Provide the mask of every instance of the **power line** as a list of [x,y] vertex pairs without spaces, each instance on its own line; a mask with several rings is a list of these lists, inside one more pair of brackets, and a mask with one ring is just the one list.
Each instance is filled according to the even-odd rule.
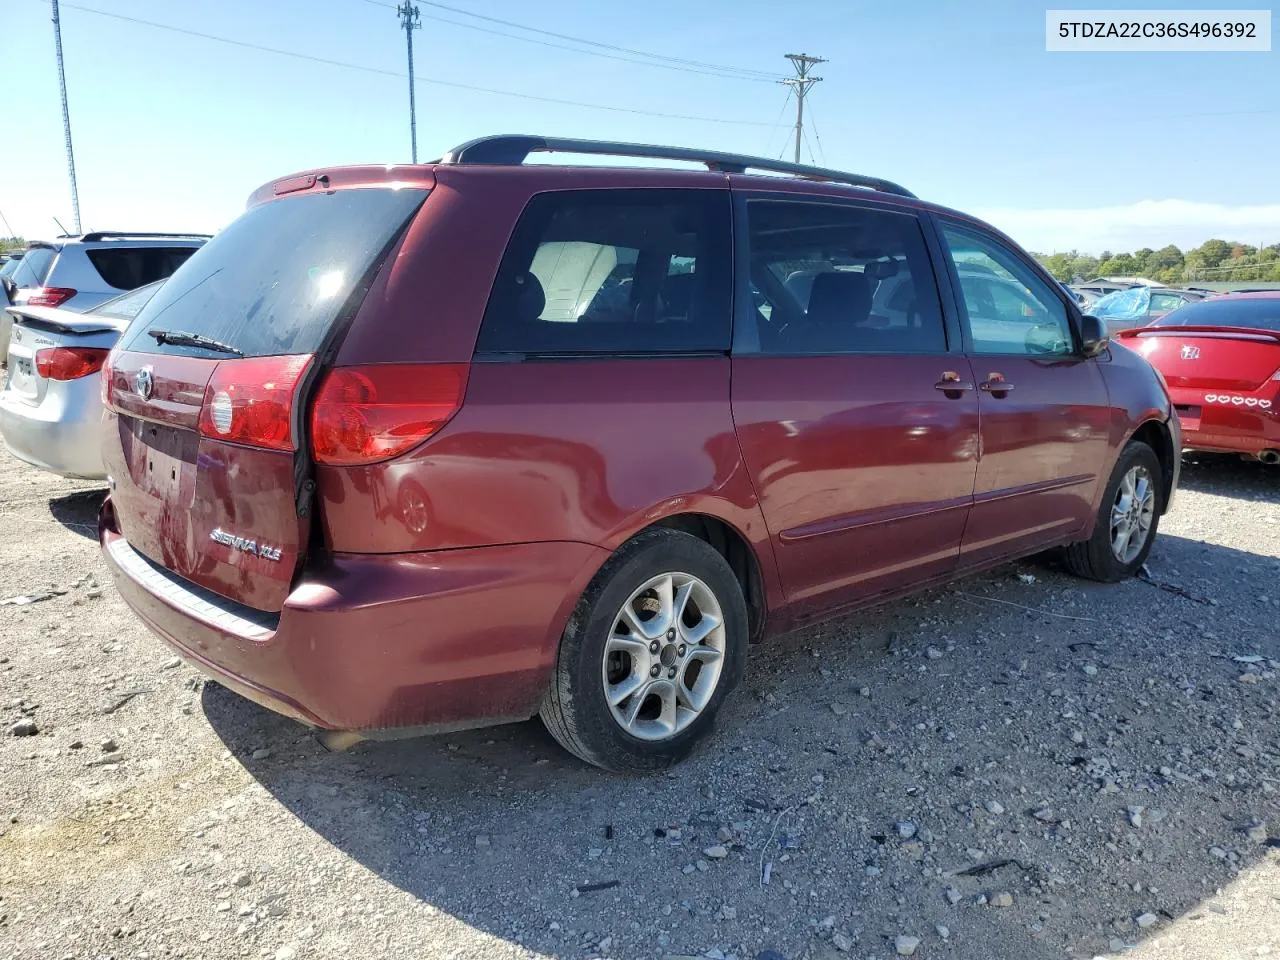
[[[771,146],[773,138],[781,124],[782,118],[790,101],[793,91],[788,88],[788,92],[769,133],[765,145],[765,155],[771,155]],[[783,145],[783,150],[785,150],[785,139]]]
[[[324,65],[354,70],[375,75],[405,79],[407,74],[395,71],[321,57],[216,35],[87,7],[77,4],[62,2],[62,7],[100,16],[239,47]],[[714,117],[680,115],[612,105],[574,101],[431,78],[415,76],[415,84],[427,84],[545,103],[664,119],[758,127],[768,126],[767,122]]]
[[[646,60],[578,47],[494,29],[477,24],[462,22],[437,15],[426,14],[422,16],[433,21],[461,28],[550,48],[636,65],[659,68],[729,80],[746,80],[754,82],[773,82],[773,78],[764,76],[756,77]],[[393,6],[378,0],[362,0],[374,6],[383,7]]]
[[[717,64],[663,55],[560,33],[470,11],[429,0],[420,0],[421,5],[527,32],[619,53],[627,54],[665,63],[716,71],[722,73],[739,75],[743,77],[773,81],[773,76],[764,71]],[[368,3],[380,6],[391,6],[384,0],[363,0]]]
[[809,152],[811,163],[817,165],[818,161],[814,151],[813,145],[808,135],[808,131],[807,130],[803,132],[803,137],[804,143]]
[[826,165],[825,150],[822,143],[819,131],[816,125],[816,121],[811,106],[810,111],[810,124],[813,130],[815,140],[817,144],[820,160],[823,165]]

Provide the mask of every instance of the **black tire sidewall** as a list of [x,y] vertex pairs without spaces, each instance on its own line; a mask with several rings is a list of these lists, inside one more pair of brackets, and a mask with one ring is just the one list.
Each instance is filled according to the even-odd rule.
[[[583,616],[573,637],[567,637],[560,653],[559,668],[568,672],[577,732],[594,754],[593,761],[609,768],[623,770],[665,767],[680,760],[712,730],[721,705],[743,676],[748,647],[749,623],[741,586],[725,559],[706,542],[681,532],[662,531],[659,535],[648,537],[621,553],[597,576],[584,597]],[[628,735],[613,717],[601,678],[606,643],[619,611],[635,589],[648,580],[663,573],[685,573],[699,578],[714,592],[724,618],[726,649],[720,680],[709,704],[689,726],[670,739],[651,743]]]

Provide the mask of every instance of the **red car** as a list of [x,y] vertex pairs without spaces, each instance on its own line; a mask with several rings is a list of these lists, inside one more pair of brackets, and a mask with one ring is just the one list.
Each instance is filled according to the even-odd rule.
[[[111,489],[100,518],[100,539],[121,594],[141,618],[181,654],[230,689],[345,741],[456,729],[540,716],[558,741],[587,761],[622,771],[667,766],[703,737],[744,670],[749,642],[1049,548],[1064,547],[1068,567],[1094,580],[1119,581],[1141,565],[1176,486],[1180,440],[1168,395],[1150,366],[1133,352],[1109,349],[1100,329],[1026,253],[991,228],[878,179],[727,154],[622,144],[499,136],[471,142],[434,164],[317,170],[266,184],[251,196],[247,212],[188,260],[140,315],[107,361],[105,454]],[[705,170],[525,165],[535,150],[697,161]]]
[[1165,378],[1182,427],[1184,447],[1197,450],[1238,453],[1271,464],[1280,464],[1280,290],[1224,295],[1181,307],[1146,327],[1120,333],[1118,341],[1145,357]]

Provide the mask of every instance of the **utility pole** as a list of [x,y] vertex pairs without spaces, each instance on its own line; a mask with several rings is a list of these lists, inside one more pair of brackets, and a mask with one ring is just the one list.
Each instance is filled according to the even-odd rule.
[[795,130],[794,158],[796,163],[800,163],[803,131],[803,116],[804,98],[812,84],[822,81],[821,77],[811,76],[809,72],[814,65],[829,62],[825,59],[804,54],[785,54],[786,58],[792,61],[797,73],[795,77],[778,81],[794,88],[797,106]]
[[60,88],[62,113],[72,201],[74,224],[77,235],[81,232],[81,224],[77,185],[65,78],[63,53],[60,26],[59,5],[58,0],[51,0],[56,50],[56,56]]
[[404,1],[396,10],[406,34],[408,66],[411,149],[412,163],[417,164],[416,119],[415,92],[413,56],[413,30],[421,28],[419,9],[408,0]]

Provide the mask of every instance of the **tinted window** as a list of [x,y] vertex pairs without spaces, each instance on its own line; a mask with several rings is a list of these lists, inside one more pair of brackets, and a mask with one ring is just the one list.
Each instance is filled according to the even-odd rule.
[[523,213],[502,262],[478,338],[477,351],[517,353],[674,352],[727,351],[730,337],[730,210],[727,190],[601,190],[542,194],[534,198]]
[[1069,354],[1073,352],[1073,340],[1065,306],[1050,286],[1019,258],[994,239],[963,228],[943,223],[943,231],[958,277],[974,351],[983,354],[1020,354],[1024,355]]
[[118,289],[129,290],[169,277],[193,254],[195,248],[185,247],[138,247],[116,248],[107,247],[86,250],[86,254],[98,273],[107,284]]
[[33,247],[28,249],[10,277],[19,288],[42,287],[57,253],[55,249],[48,247]]
[[1158,319],[1153,325],[1162,326],[1198,325],[1241,327],[1280,331],[1280,296],[1257,298],[1213,298],[1188,304]]
[[149,284],[107,301],[88,311],[88,313],[132,320],[160,289],[161,282]]
[[314,353],[318,349],[349,298],[423,200],[425,190],[353,189],[280,198],[251,208],[191,256],[162,287],[142,311],[122,341],[122,350],[221,357],[203,348],[158,344],[146,333],[152,329],[199,334],[232,345],[250,356]]
[[748,203],[750,278],[754,303],[756,342],[743,343],[743,349],[775,354],[910,353],[945,352],[946,340],[938,295],[920,224],[913,215],[809,202],[760,200]]

